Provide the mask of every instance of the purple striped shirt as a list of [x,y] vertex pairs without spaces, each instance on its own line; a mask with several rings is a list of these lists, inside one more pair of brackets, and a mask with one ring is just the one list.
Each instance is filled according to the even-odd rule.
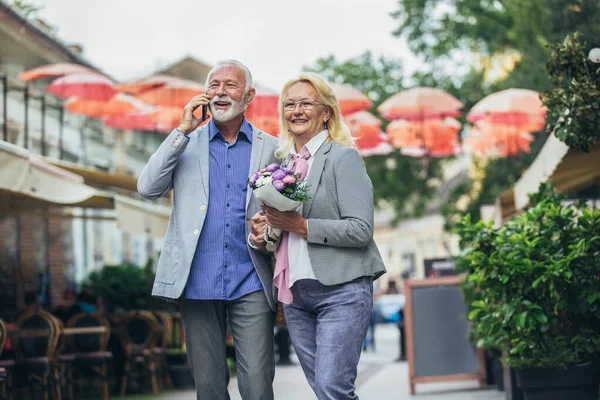
[[245,119],[235,142],[230,145],[218,130],[213,121],[209,122],[209,153],[210,157],[209,170],[209,193],[208,210],[192,263],[189,277],[186,286],[185,295],[187,299],[216,300],[234,300],[248,294],[262,289],[261,283],[253,264],[247,247],[245,230],[247,182],[252,146],[252,127]]

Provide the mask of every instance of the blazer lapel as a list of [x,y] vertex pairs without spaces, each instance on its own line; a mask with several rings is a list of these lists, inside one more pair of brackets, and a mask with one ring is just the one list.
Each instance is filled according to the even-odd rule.
[[[264,141],[263,137],[264,133],[260,131],[253,127],[252,149],[250,161],[250,166],[248,176],[249,177],[254,173],[259,170],[261,166],[261,162],[263,158]],[[247,210],[251,197],[252,190],[248,185],[247,189],[246,208]]]
[[323,172],[328,153],[331,147],[331,142],[326,142],[320,147],[315,156],[308,175],[307,180],[310,186],[309,189],[309,193],[310,199],[303,203],[302,212],[304,218],[307,217],[309,212],[312,205],[312,201],[314,197]]
[[209,152],[209,136],[208,125],[205,126],[196,131],[197,144],[198,148],[197,151],[198,157],[198,161],[203,191],[208,200],[209,176],[210,155]]

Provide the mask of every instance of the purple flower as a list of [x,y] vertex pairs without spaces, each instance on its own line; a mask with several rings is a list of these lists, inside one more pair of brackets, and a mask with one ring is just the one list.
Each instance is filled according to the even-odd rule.
[[275,180],[280,180],[284,178],[287,174],[286,173],[283,169],[278,169],[272,173],[272,178]]
[[275,180],[271,182],[273,183],[272,184],[275,188],[277,190],[280,192],[282,192],[283,191],[285,187],[284,183],[280,180]]
[[279,169],[279,164],[275,163],[272,163],[266,167],[266,170],[270,172],[273,172]]
[[282,169],[285,173],[287,175],[292,174],[292,172],[289,168],[285,167],[282,168]]

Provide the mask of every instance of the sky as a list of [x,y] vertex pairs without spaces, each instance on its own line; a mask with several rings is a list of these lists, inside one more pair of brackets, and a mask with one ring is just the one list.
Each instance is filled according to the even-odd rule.
[[57,37],[68,44],[75,43],[83,45],[85,58],[117,80],[124,81],[146,76],[188,55],[210,64],[222,59],[231,58],[238,59],[251,69],[255,82],[262,86],[278,91],[288,79],[295,77],[307,65],[313,65],[318,58],[333,55],[340,61],[355,57],[370,49],[376,56],[382,55],[402,59],[407,75],[424,65],[411,53],[405,41],[391,35],[399,23],[389,15],[398,8],[398,0],[304,0],[300,1],[278,0],[144,0],[31,0],[34,4],[44,6],[39,15],[49,24],[57,28]]

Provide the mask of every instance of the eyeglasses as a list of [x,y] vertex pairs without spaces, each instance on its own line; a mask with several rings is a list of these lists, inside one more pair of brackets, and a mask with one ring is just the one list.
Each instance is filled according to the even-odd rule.
[[325,105],[325,104],[318,102],[314,100],[306,100],[292,101],[291,100],[283,102],[283,107],[285,111],[293,111],[296,109],[296,105],[300,105],[301,110],[309,110],[313,108],[314,106],[319,105]]

